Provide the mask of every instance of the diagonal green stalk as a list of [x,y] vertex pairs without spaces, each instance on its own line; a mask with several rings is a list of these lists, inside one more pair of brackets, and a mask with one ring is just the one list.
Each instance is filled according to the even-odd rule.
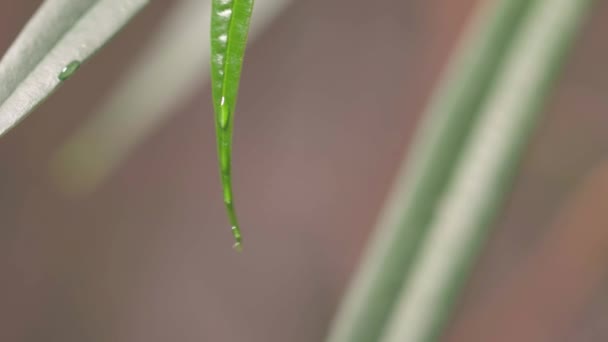
[[442,82],[423,118],[422,126],[414,140],[413,150],[402,170],[373,237],[364,254],[362,263],[347,293],[334,322],[328,338],[328,342],[377,342],[387,320],[395,305],[395,300],[408,274],[412,261],[416,255],[418,245],[424,234],[443,190],[454,169],[454,164],[461,152],[465,139],[477,115],[482,101],[495,77],[496,71],[528,6],[531,0],[491,0],[484,3],[467,29],[454,60],[450,64]]
[[509,189],[523,151],[536,123],[542,112],[542,106],[584,15],[591,9],[592,0],[534,0],[530,8],[484,105],[480,111],[480,118],[472,131],[453,177],[436,211],[435,219],[429,227],[428,235],[415,262],[409,281],[403,286],[396,309],[390,320],[382,342],[410,341],[415,342],[436,341],[440,338],[444,325],[469,274],[472,265],[481,248],[493,219],[499,211]]
[[253,0],[213,0],[212,4],[211,27],[211,68],[213,101],[215,113],[215,122],[217,135],[218,153],[224,202],[227,210],[237,250],[241,250],[242,238],[234,205],[232,185],[231,164],[233,126],[234,122],[234,115],[243,60],[246,45],[253,5]]

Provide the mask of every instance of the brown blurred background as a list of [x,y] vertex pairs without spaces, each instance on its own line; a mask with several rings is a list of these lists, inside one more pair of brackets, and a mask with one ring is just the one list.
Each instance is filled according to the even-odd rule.
[[[321,341],[373,225],[424,105],[474,4],[475,0],[300,0],[293,3],[248,49],[237,113],[234,158],[235,195],[246,239],[245,252],[239,255],[230,248],[232,242],[222,202],[216,160],[210,90],[206,78],[177,109],[169,122],[140,145],[135,154],[99,189],[82,199],[65,196],[51,184],[48,173],[49,157],[101,102],[147,41],[153,38],[154,29],[175,1],[154,1],[120,34],[28,118],[0,140],[0,342],[266,341]],[[576,43],[525,160],[513,192],[444,337],[448,341],[608,341],[608,282],[608,168],[601,167],[608,149],[608,75],[603,68],[608,56],[608,2],[597,0],[597,7]],[[7,0],[0,2],[0,53],[4,52],[41,1]]]

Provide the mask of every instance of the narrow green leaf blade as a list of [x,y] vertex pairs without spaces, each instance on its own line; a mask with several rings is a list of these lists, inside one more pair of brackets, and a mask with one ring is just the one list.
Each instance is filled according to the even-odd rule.
[[226,127],[227,122],[234,110],[236,103],[244,54],[246,45],[253,5],[253,0],[212,0],[211,33],[212,75],[214,105],[221,118],[220,123],[222,127]]
[[224,202],[226,206],[231,224],[236,248],[241,249],[241,234],[234,207],[231,170],[232,135],[233,129],[233,116],[236,103],[244,54],[246,45],[253,5],[253,0],[213,0],[212,5],[211,28],[211,62],[212,88],[216,125],[219,160],[224,197]]
[[61,82],[60,75],[70,76],[62,72],[70,65],[70,69],[86,60],[122,28],[150,0],[47,0],[40,7],[14,42],[0,62],[0,136],[22,119],[43,100],[52,93]]

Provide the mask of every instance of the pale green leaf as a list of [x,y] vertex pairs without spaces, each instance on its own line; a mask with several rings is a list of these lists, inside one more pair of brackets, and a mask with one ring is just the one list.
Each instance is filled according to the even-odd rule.
[[[22,119],[55,90],[62,81],[60,77],[64,69],[73,62],[81,63],[87,59],[110,39],[141,9],[147,4],[150,0],[47,0],[39,8],[0,61],[0,136]],[[61,78],[69,75],[64,72]]]

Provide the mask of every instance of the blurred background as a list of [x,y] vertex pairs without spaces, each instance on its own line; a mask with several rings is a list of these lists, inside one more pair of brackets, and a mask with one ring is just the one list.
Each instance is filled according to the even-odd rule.
[[[0,341],[32,342],[123,341],[322,341],[407,148],[416,123],[465,22],[476,4],[476,0],[294,0],[252,39],[246,57],[236,116],[234,162],[235,196],[245,239],[245,253],[235,253],[222,200],[217,165],[209,78],[205,73],[159,126],[143,137],[124,161],[93,190],[77,195],[64,190],[48,173],[51,158],[107,98],[147,44],[154,40],[156,29],[179,0],[154,1],[106,47],[23,122],[0,140]],[[607,341],[608,333],[608,167],[603,166],[608,150],[608,74],[602,69],[608,57],[608,2],[597,1],[596,9],[577,40],[524,161],[515,186],[444,337],[445,341]],[[42,1],[0,1],[0,53],[4,52]]]

